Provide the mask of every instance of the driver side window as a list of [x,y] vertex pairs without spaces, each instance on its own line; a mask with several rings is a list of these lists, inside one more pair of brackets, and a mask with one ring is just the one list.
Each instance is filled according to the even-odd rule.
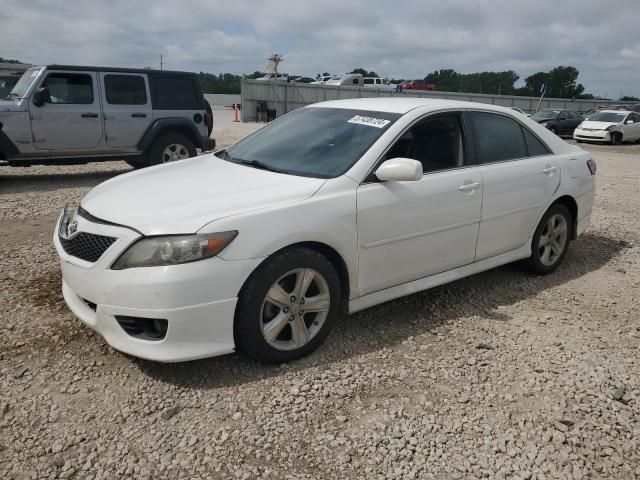
[[94,100],[93,91],[93,84],[91,75],[71,73],[50,73],[44,81],[42,87],[48,88],[52,104],[92,104]]
[[422,164],[424,173],[439,171],[462,166],[464,157],[463,142],[460,114],[447,114],[429,118],[419,122],[406,131],[396,142],[386,154],[385,159],[400,158],[409,158],[420,161]]

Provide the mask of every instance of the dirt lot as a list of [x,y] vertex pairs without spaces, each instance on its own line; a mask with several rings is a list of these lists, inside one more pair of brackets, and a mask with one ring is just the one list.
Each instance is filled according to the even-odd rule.
[[[56,214],[67,201],[78,201],[92,186],[130,169],[124,163],[0,170],[0,392],[0,478],[156,479],[227,478],[317,479],[360,478],[632,479],[640,477],[640,369],[638,351],[640,332],[640,145],[587,146],[598,162],[598,192],[591,229],[573,244],[562,268],[550,277],[535,277],[508,266],[367,310],[342,320],[322,349],[304,360],[277,367],[261,366],[238,354],[179,365],[160,365],[115,353],[97,334],[82,326],[65,307],[60,290],[60,275],[51,239]],[[223,143],[231,141],[230,131],[217,134]]]

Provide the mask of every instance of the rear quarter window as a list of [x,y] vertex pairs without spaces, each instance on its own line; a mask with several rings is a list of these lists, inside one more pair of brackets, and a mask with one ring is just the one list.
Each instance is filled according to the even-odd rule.
[[157,75],[150,78],[150,83],[153,108],[159,110],[199,110],[204,109],[204,104],[202,96],[200,95],[194,78],[186,76]]

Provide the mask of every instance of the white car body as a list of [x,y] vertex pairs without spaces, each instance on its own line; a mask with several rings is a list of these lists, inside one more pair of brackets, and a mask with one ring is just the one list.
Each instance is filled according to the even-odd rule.
[[390,83],[388,79],[384,78],[376,77],[365,77],[363,80],[363,88],[375,88],[383,90],[395,90],[396,86]]
[[619,141],[635,141],[640,140],[640,114],[631,111],[611,110],[599,110],[592,117],[604,114],[609,114],[619,116],[622,121],[600,121],[588,119],[582,122],[574,131],[573,138],[578,141],[611,142],[613,132],[619,132],[622,136]]
[[316,81],[312,82],[311,83],[311,84],[318,85],[324,84],[329,80],[335,76],[335,75],[331,74],[333,75],[327,75],[318,77]]
[[323,83],[327,85],[336,86],[363,86],[363,74],[352,74],[347,74],[337,75]]
[[[575,202],[574,236],[580,235],[589,224],[594,193],[594,179],[586,164],[591,156],[577,146],[568,144],[529,118],[504,107],[448,100],[373,98],[318,103],[313,108],[351,109],[398,113],[399,117],[344,174],[333,178],[313,178],[265,171],[224,161],[212,154],[121,175],[94,188],[80,203],[85,213],[77,218],[77,232],[112,237],[116,240],[93,264],[66,253],[57,228],[53,240],[61,261],[64,299],[81,321],[101,334],[113,348],[139,357],[166,362],[188,360],[234,352],[234,318],[239,292],[251,274],[269,257],[287,247],[300,244],[322,245],[343,259],[348,287],[348,311],[353,312],[530,256],[531,239],[545,211],[560,198]],[[550,149],[551,154],[427,173],[414,182],[368,182],[370,172],[390,145],[421,118],[443,112],[465,113],[472,110],[510,117],[535,134]],[[139,238],[157,235],[206,233],[237,231],[239,236],[215,257],[178,265],[113,270],[110,266]],[[168,333],[160,342],[130,337],[114,318],[120,316],[168,319]]]

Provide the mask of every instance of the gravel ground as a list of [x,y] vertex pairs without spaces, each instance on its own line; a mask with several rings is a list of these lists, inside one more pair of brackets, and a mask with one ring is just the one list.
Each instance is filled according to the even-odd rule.
[[[155,479],[227,478],[314,479],[359,478],[631,479],[640,477],[640,370],[637,357],[640,335],[640,145],[587,146],[599,163],[598,192],[591,229],[572,245],[563,265],[553,276],[534,277],[510,265],[370,309],[342,320],[322,348],[307,359],[276,367],[259,366],[239,354],[176,365],[161,365],[117,354],[67,310],[61,297],[59,268],[50,238],[56,214],[66,201],[78,201],[91,186],[130,169],[124,163],[0,170],[0,304],[4,307],[0,315],[0,478]],[[233,142],[229,132],[217,132],[218,143]]]

